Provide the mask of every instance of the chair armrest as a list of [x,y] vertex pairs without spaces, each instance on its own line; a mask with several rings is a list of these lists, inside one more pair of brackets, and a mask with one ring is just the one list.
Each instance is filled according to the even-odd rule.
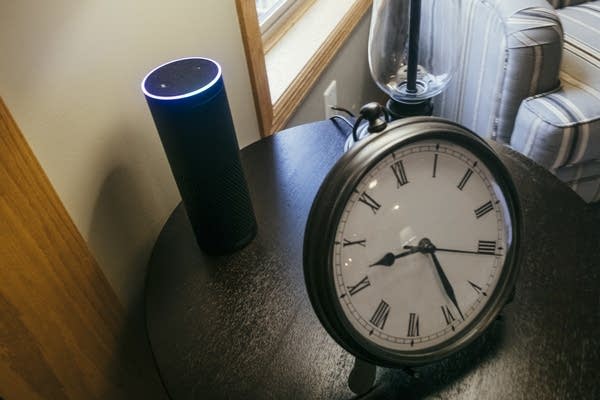
[[440,115],[461,123],[479,134],[505,143],[509,143],[519,105],[525,98],[554,89],[559,85],[559,72],[562,52],[563,32],[559,19],[551,5],[544,0],[464,0],[462,14],[464,30],[460,65],[456,78],[441,99]]
[[598,92],[582,83],[576,81],[572,83],[569,78],[564,77],[562,87],[554,91],[538,95],[527,99],[522,102],[519,110],[511,140],[511,146],[516,150],[532,159],[541,165],[553,171],[569,165],[579,165],[600,160],[600,102]]

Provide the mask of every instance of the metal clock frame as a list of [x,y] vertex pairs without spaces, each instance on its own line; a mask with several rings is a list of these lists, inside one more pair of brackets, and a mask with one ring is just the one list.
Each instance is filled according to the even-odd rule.
[[[360,142],[343,155],[324,180],[314,201],[309,215],[304,237],[304,277],[310,300],[319,319],[331,336],[345,349],[360,359],[380,366],[393,367],[417,366],[441,360],[465,347],[482,334],[496,318],[513,294],[519,269],[519,244],[522,237],[522,221],[517,191],[508,171],[490,146],[481,138],[461,125],[440,118],[428,117],[414,117],[393,122],[381,133],[372,135]],[[448,340],[424,350],[406,351],[394,351],[369,342],[351,325],[341,308],[335,289],[332,264],[336,231],[344,209],[354,189],[368,172],[389,154],[409,144],[426,139],[438,139],[448,141],[469,150],[484,162],[498,184],[505,198],[511,223],[511,235],[507,239],[505,263],[496,287],[489,295],[489,300],[477,316],[460,332]]]

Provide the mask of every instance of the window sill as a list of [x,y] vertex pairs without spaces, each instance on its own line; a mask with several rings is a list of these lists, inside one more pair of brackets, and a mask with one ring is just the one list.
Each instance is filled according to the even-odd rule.
[[[269,50],[265,57],[253,1],[237,0],[237,6],[256,107],[262,137],[267,136],[283,128],[347,39],[354,28],[370,7],[372,0],[317,0],[289,30]],[[324,21],[323,15],[332,16]]]

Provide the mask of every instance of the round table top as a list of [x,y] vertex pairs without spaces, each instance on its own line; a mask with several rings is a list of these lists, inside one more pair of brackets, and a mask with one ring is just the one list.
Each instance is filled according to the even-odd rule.
[[[348,388],[347,380],[355,359],[332,340],[320,324],[310,304],[303,280],[302,252],[304,228],[314,196],[327,173],[341,155],[348,127],[329,120],[292,128],[243,148],[241,157],[258,223],[258,235],[247,247],[229,256],[211,257],[199,250],[182,204],[176,208],[162,229],[149,263],[146,287],[146,313],[148,334],[159,370],[172,399],[348,399],[356,397]],[[496,322],[472,345],[440,363],[418,368],[416,378],[397,370],[378,368],[375,385],[362,399],[436,398],[445,399],[600,399],[600,268],[596,262],[600,253],[599,214],[597,207],[587,206],[574,192],[541,167],[503,146],[491,143],[511,172],[521,199],[525,231],[522,264],[514,301],[505,308],[502,319]]]

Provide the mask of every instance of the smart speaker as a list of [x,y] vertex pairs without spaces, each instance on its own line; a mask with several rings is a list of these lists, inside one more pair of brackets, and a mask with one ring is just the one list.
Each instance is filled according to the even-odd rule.
[[193,57],[171,61],[152,70],[142,81],[142,89],[149,107],[199,246],[208,254],[223,254],[232,252],[245,246],[256,234],[256,222],[246,182],[240,161],[238,144],[225,89],[220,64],[207,58]]

